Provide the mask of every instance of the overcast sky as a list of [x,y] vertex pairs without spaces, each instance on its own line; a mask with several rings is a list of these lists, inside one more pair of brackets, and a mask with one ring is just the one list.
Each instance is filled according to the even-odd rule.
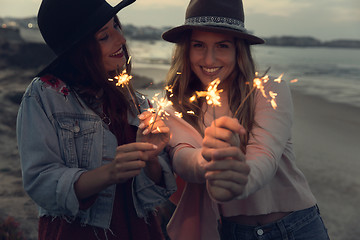
[[[289,35],[300,36],[312,36],[321,40],[346,39],[356,39],[360,40],[360,0],[244,0],[245,16],[246,20],[245,24],[247,29],[254,32],[256,35],[264,37]],[[120,11],[119,16],[124,25],[130,23],[140,26],[152,26],[156,27],[165,26],[174,26],[182,24],[184,21],[185,10],[189,0],[137,0],[136,2],[125,9]],[[41,0],[0,0],[0,17],[23,17],[36,16]],[[119,2],[114,0],[107,0],[111,5]]]

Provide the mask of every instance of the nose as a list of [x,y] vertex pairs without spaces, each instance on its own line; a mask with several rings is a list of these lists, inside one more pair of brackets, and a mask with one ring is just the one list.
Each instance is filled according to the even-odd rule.
[[216,57],[215,51],[211,48],[206,48],[204,55],[205,54],[204,58],[205,62],[205,64],[208,66],[212,66],[215,61]]
[[122,45],[126,43],[126,39],[123,34],[122,31],[117,31],[117,42],[121,43]]

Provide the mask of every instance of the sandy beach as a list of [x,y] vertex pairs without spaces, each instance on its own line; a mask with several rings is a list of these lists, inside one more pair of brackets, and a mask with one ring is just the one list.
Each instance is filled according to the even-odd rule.
[[[360,134],[360,109],[348,105],[331,103],[320,98],[304,95],[293,91],[295,114],[293,136],[297,158],[297,164],[307,177],[311,188],[318,201],[319,207],[331,239],[336,240],[359,240],[360,230],[357,226],[360,214],[360,210],[357,206],[360,200],[360,147],[358,138]],[[37,209],[35,205],[22,189],[21,173],[15,138],[15,124],[18,105],[22,94],[32,77],[33,71],[24,72],[17,70],[0,70],[0,96],[1,106],[0,111],[1,115],[0,124],[0,213],[0,217],[13,216],[18,222],[28,240],[37,239]],[[142,68],[134,69],[135,73],[157,79],[165,75],[167,71]]]

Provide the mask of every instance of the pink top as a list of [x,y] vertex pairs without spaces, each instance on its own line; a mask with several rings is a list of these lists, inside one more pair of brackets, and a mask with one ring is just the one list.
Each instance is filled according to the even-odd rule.
[[[165,121],[173,134],[169,143],[174,171],[187,182],[185,189],[174,213],[168,225],[168,233],[172,240],[183,239],[211,239],[220,239],[217,229],[217,221],[221,215],[228,217],[239,215],[258,215],[276,212],[287,212],[305,209],[315,205],[316,201],[302,172],[296,167],[291,138],[291,131],[293,116],[293,108],[290,90],[284,81],[279,82],[269,81],[263,85],[267,98],[258,90],[256,94],[255,120],[260,127],[254,127],[246,149],[246,160],[250,168],[250,172],[244,193],[235,200],[224,203],[215,202],[207,193],[202,164],[206,162],[201,155],[202,137],[190,124],[175,116],[173,108],[166,110],[172,115]],[[209,107],[209,111],[205,113],[205,126],[209,126],[213,118],[213,111]],[[269,91],[277,93],[276,101],[277,109],[272,108],[270,101]],[[221,112],[227,116],[230,112],[225,103],[217,112]]]

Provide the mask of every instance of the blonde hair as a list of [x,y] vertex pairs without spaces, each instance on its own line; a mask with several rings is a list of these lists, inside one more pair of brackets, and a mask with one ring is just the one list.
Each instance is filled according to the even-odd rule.
[[[183,114],[183,119],[190,124],[202,135],[204,134],[201,125],[204,125],[204,114],[201,109],[205,101],[200,99],[196,102],[190,102],[190,98],[195,91],[204,90],[201,82],[191,69],[189,56],[191,31],[187,33],[183,35],[183,39],[175,45],[172,59],[170,69],[167,75],[166,82],[167,86],[172,86],[172,94],[167,92],[167,98],[173,102],[173,106],[175,110]],[[252,89],[253,87],[253,80],[255,76],[255,65],[251,54],[250,45],[244,40],[235,38],[236,58],[236,63],[234,71],[230,74],[228,88],[228,101],[232,115],[237,111],[235,118],[239,119],[240,124],[246,129],[248,134],[241,139],[241,148],[245,153],[245,148],[248,142],[249,135],[255,123],[254,118],[255,101],[254,100],[254,90],[248,97],[239,111],[237,109]],[[188,114],[187,111],[192,111],[196,114]]]

